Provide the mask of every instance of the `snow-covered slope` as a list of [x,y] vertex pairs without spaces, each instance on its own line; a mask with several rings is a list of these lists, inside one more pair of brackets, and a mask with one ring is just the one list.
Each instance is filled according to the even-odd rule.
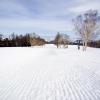
[[0,48],[0,100],[100,100],[100,49],[92,48],[87,48],[86,52],[81,51],[83,50],[78,51],[76,46],[71,46],[70,45],[68,49],[61,48],[57,49],[54,45],[45,45],[47,46],[39,47],[25,47],[15,48],[17,47],[11,48]]

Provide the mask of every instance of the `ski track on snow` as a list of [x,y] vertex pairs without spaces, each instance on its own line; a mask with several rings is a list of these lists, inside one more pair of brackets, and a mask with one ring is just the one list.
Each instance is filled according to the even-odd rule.
[[100,50],[98,49],[92,48],[88,48],[86,52],[80,51],[79,52],[75,46],[71,46],[70,45],[68,49],[64,49],[62,48],[56,49],[56,47],[52,45],[46,45],[45,47],[41,47],[17,48],[0,48],[0,100],[100,100],[100,64],[99,60],[100,56]]

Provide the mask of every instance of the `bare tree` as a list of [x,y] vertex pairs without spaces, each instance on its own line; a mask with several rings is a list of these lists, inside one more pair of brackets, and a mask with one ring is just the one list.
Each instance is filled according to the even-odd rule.
[[57,47],[58,48],[61,44],[61,33],[60,35],[59,31],[55,37],[55,41],[54,39],[55,44]]
[[34,45],[43,46],[45,43],[46,45],[46,43],[45,39],[44,39],[36,34],[34,33],[30,34],[29,35],[29,39],[31,46],[36,46]]
[[69,36],[67,34],[63,34],[61,35],[62,37],[61,42],[63,43],[64,47],[64,48],[68,48],[69,40]]
[[73,20],[76,31],[79,33],[82,39],[83,43],[83,49],[85,52],[87,45],[88,41],[94,39],[92,38],[96,38],[96,36],[97,36],[99,32],[98,31],[100,28],[100,16],[98,16],[98,14],[97,10],[90,10],[85,13],[85,14],[77,16],[76,19]]
[[69,38],[70,37],[66,34],[61,34],[58,32],[55,38],[55,40],[54,40],[57,47],[58,48],[61,44],[62,46],[63,44],[64,48],[68,48]]

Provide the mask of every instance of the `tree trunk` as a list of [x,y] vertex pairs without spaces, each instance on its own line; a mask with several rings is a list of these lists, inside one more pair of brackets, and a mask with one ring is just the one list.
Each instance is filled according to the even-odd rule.
[[85,39],[83,39],[83,51],[85,51]]
[[84,39],[83,42],[83,51],[86,51],[87,45],[87,39]]
[[86,52],[87,44],[87,40],[85,40],[85,50]]

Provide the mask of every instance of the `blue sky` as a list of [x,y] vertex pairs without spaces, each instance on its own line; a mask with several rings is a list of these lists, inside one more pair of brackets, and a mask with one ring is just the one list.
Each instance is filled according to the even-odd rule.
[[99,11],[100,11],[100,0],[0,0],[0,32],[4,34],[4,35],[8,35],[10,33],[14,32],[18,34],[23,34],[27,32],[30,33],[34,32],[40,35],[41,36],[48,38],[52,38],[58,32],[69,34],[72,37],[74,37],[74,29],[72,23],[72,19],[79,14],[84,12],[90,9],[95,9]]

